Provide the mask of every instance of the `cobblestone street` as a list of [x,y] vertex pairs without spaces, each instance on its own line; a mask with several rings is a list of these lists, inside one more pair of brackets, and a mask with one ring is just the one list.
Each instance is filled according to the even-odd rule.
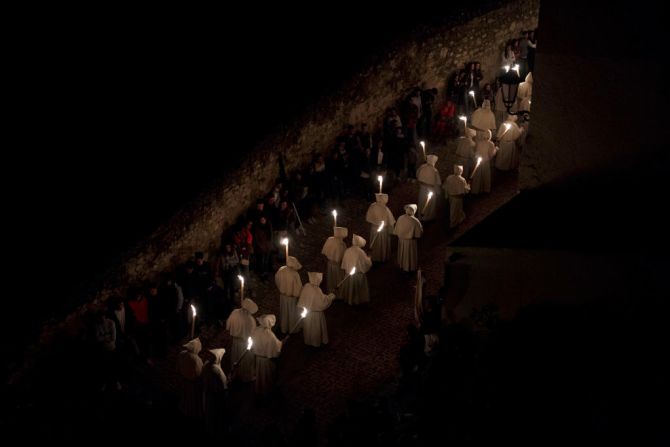
[[[414,321],[413,306],[415,276],[401,272],[395,261],[396,243],[394,239],[392,260],[382,265],[375,265],[368,274],[371,302],[368,307],[354,308],[337,299],[326,313],[330,343],[326,348],[317,349],[305,346],[301,334],[294,335],[286,342],[278,364],[278,389],[275,398],[262,405],[256,405],[252,387],[234,386],[231,391],[231,405],[237,415],[236,426],[261,428],[274,423],[289,435],[304,407],[315,409],[320,439],[337,416],[345,412],[347,399],[360,399],[393,383],[399,372],[397,357],[406,333],[405,326]],[[516,173],[504,175],[495,172],[493,190],[490,194],[467,198],[465,206],[466,220],[454,231],[449,231],[444,215],[445,205],[443,197],[439,196],[438,220],[424,225],[424,234],[419,243],[420,266],[426,279],[426,294],[435,294],[442,285],[444,256],[447,245],[517,194]],[[289,253],[302,263],[301,278],[306,283],[308,271],[324,271],[326,261],[320,252],[324,240],[332,234],[332,215],[325,213],[312,224],[305,222],[306,236],[292,236]],[[353,232],[369,239],[369,225],[363,220],[369,203],[357,197],[349,199],[338,205],[338,225],[349,228],[348,246]],[[259,307],[258,314],[279,312],[279,301],[273,278],[263,281],[254,276],[253,281],[255,300]],[[397,183],[389,192],[389,206],[396,218],[403,213],[403,205],[417,201],[418,183]],[[167,391],[173,392],[177,383],[174,364],[177,351],[173,350],[165,360],[157,362],[152,379]],[[200,329],[204,348],[230,347],[230,340],[226,330],[217,326]],[[437,166],[444,181],[451,172],[451,145],[430,151],[440,156]],[[224,359],[224,371],[230,371],[230,359],[227,353]]]

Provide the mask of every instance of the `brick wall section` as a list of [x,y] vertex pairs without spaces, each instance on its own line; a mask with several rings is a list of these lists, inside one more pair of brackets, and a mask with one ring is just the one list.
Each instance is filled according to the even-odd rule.
[[65,325],[68,333],[77,333],[77,315],[83,315],[91,305],[97,305],[126,285],[147,279],[162,271],[168,270],[183,262],[197,250],[207,250],[211,253],[216,250],[223,230],[234,224],[236,220],[256,199],[269,191],[278,173],[278,152],[283,149],[286,154],[286,169],[289,173],[307,164],[312,150],[326,151],[332,147],[335,139],[345,124],[367,122],[371,129],[380,127],[384,111],[406,95],[413,86],[437,87],[440,91],[440,99],[444,100],[444,87],[449,76],[470,60],[481,61],[486,81],[490,81],[498,68],[505,40],[520,34],[522,30],[538,27],[539,0],[521,0],[508,2],[500,7],[457,26],[424,28],[415,32],[416,40],[395,43],[385,55],[376,55],[373,62],[339,91],[322,99],[290,125],[268,137],[253,150],[240,168],[204,193],[154,233],[107,274],[100,291],[63,323],[45,330],[42,341],[47,342]]

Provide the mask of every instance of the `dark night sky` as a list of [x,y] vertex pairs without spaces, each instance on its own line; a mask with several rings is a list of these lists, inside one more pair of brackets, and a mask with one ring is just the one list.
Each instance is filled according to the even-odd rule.
[[[375,10],[343,8],[324,11],[321,4],[288,11],[285,6],[259,12],[257,5],[239,6],[235,13],[209,14],[205,11],[64,11],[32,17],[13,39],[17,127],[22,135],[15,156],[25,175],[9,190],[21,192],[10,194],[19,238],[11,238],[20,250],[21,280],[31,284],[32,293],[56,309],[64,296],[100,272],[120,254],[170,216],[207,184],[234,168],[240,157],[267,133],[325,93],[337,87],[394,39],[401,38],[420,24],[442,23],[454,7],[402,9],[389,5]],[[12,304],[24,309],[28,300],[16,300]],[[35,280],[32,264],[38,264],[39,280]]]

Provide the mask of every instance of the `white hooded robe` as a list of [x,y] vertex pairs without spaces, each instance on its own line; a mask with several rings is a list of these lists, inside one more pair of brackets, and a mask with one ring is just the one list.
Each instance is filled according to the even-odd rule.
[[256,394],[266,394],[271,391],[275,382],[276,367],[272,359],[280,355],[282,347],[282,342],[278,340],[272,330],[276,322],[276,317],[271,314],[258,317],[259,326],[255,328],[252,335],[253,343],[252,349],[255,359],[255,372],[256,376],[255,387]]
[[319,286],[322,280],[322,273],[308,272],[309,282],[303,286],[298,303],[299,308],[305,307],[308,311],[304,321],[304,327],[303,331],[305,344],[311,346],[318,347],[329,342],[326,320],[324,312],[331,304],[335,296],[334,294],[324,294]]
[[[391,252],[391,236],[395,223],[395,219],[391,211],[386,205],[388,202],[388,194],[375,194],[376,198],[376,202],[371,204],[368,209],[366,215],[366,221],[371,224],[370,235],[370,241],[374,240],[374,244],[371,243],[371,258],[373,262],[384,262],[389,259]],[[378,231],[382,222],[384,222],[382,229]]]
[[183,350],[177,355],[177,371],[181,377],[180,411],[186,416],[195,419],[200,418],[202,411],[202,402],[201,381],[200,381],[203,365],[202,361],[198,354],[202,350],[202,345],[198,337],[183,345]]
[[352,246],[347,249],[344,254],[341,265],[345,272],[350,273],[355,266],[355,273],[346,278],[340,287],[341,295],[346,302],[351,305],[355,305],[370,302],[369,290],[366,273],[372,266],[372,261],[362,249],[366,244],[365,239],[359,236],[354,234],[352,238]]
[[399,217],[394,230],[394,234],[398,237],[398,265],[405,271],[413,271],[417,270],[418,264],[418,260],[417,239],[421,237],[423,232],[423,228],[421,223],[414,215],[417,208],[417,204],[405,205],[405,215]]
[[478,131],[476,137],[475,158],[481,157],[482,160],[478,168],[474,171],[474,175],[472,176],[471,191],[472,194],[487,193],[491,191],[491,160],[498,150],[491,141],[491,132],[487,130],[482,132]]
[[333,292],[338,283],[344,278],[345,274],[341,267],[342,258],[347,247],[343,239],[347,237],[348,233],[348,229],[343,227],[334,227],[334,236],[329,237],[323,245],[321,253],[326,256],[327,260],[326,273],[326,287],[329,292]]
[[244,382],[252,381],[254,377],[255,363],[253,353],[244,354],[247,349],[247,340],[251,335],[256,326],[256,321],[252,315],[258,311],[258,307],[252,300],[245,298],[242,303],[242,308],[236,309],[230,315],[226,323],[226,328],[232,337],[231,356],[231,364],[238,362],[235,372],[237,378]]
[[[417,170],[417,179],[420,183],[418,199],[419,213],[421,220],[426,221],[433,220],[436,216],[436,205],[441,183],[441,179],[438,171],[435,167],[438,157],[434,155],[428,155],[426,163],[420,166]],[[429,192],[433,192],[432,198],[427,202]]]
[[466,216],[463,210],[463,195],[469,192],[470,187],[462,176],[463,168],[460,166],[454,166],[454,174],[447,177],[445,184],[445,195],[448,197],[450,209],[450,228],[454,228],[464,220]]
[[298,260],[294,256],[289,256],[286,265],[279,268],[275,275],[275,283],[279,291],[280,297],[280,328],[283,333],[288,333],[289,329],[295,333],[299,332],[301,328],[299,321],[299,316],[296,307],[297,302],[302,286],[302,282],[298,272],[302,267]]
[[499,150],[496,156],[495,165],[497,169],[505,171],[515,169],[518,167],[518,157],[517,140],[521,135],[523,131],[517,124],[516,121],[517,117],[514,115],[510,115],[505,123],[501,124],[497,134]]

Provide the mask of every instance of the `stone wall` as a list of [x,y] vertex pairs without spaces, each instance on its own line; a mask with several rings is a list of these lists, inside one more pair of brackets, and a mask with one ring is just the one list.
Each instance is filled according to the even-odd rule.
[[[492,80],[497,69],[505,41],[518,35],[523,30],[538,27],[539,0],[506,1],[496,9],[457,25],[437,27],[432,25],[412,33],[413,39],[396,42],[386,54],[373,56],[367,69],[360,73],[338,92],[322,99],[293,123],[266,139],[253,150],[237,171],[229,175],[160,228],[146,241],[126,257],[126,261],[110,272],[96,297],[91,297],[92,303],[100,303],[125,285],[150,278],[160,272],[172,269],[189,258],[197,250],[207,250],[211,255],[216,251],[222,232],[235,223],[236,219],[257,199],[269,191],[278,175],[278,153],[285,151],[286,169],[289,173],[308,164],[313,149],[324,152],[332,147],[335,139],[345,124],[367,122],[371,130],[380,127],[385,110],[402,98],[415,86],[436,87],[440,90],[440,99],[444,101],[444,89],[448,77],[469,61],[477,60],[482,63],[486,81]],[[87,304],[78,313],[86,312]]]

